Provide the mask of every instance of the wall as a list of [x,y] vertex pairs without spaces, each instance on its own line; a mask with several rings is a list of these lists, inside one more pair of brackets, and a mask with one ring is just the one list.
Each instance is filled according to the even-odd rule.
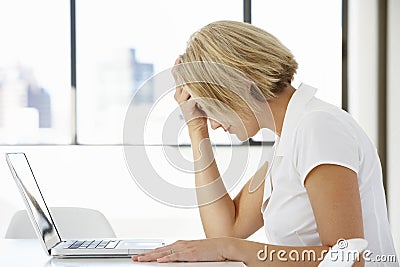
[[367,133],[377,147],[378,141],[378,118],[377,114],[378,110],[378,104],[377,100],[378,96],[377,88],[378,80],[378,40],[378,25],[377,0],[349,0],[348,43],[348,71],[349,111],[352,115],[360,124]]
[[[352,115],[360,124],[368,134],[377,147],[378,143],[378,93],[380,89],[378,83],[378,0],[349,0],[349,34],[348,38],[349,44],[348,54],[349,64],[349,110]],[[387,88],[388,92],[387,99],[388,124],[387,135],[387,192],[388,208],[396,250],[400,251],[400,211],[396,204],[400,202],[400,193],[399,195],[400,182],[398,178],[400,173],[400,167],[399,163],[400,155],[400,121],[398,117],[400,113],[400,108],[398,101],[400,98],[399,83],[400,63],[400,55],[399,51],[400,43],[400,33],[397,26],[400,22],[400,0],[388,0],[388,73]]]
[[400,25],[400,0],[389,0],[388,3],[388,82],[388,107],[387,109],[388,115],[388,182],[389,210],[397,252],[400,252],[400,210],[398,206],[400,202],[400,196],[399,192],[400,186],[400,163],[400,121],[399,117],[400,111],[400,107],[399,103],[400,97],[400,91],[399,89],[400,81],[399,77],[400,73],[400,33],[398,25]]

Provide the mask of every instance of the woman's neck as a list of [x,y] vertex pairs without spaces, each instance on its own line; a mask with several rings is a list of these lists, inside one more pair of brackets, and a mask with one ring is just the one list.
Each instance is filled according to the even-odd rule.
[[295,90],[290,84],[286,87],[285,87],[283,91],[277,95],[277,97],[272,99],[268,101],[273,117],[275,125],[275,131],[280,137],[282,130],[283,124],[288,104],[291,98],[295,91]]

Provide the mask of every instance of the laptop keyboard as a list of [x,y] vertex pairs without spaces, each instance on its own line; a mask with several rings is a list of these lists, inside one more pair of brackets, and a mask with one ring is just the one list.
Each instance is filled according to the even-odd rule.
[[117,246],[120,241],[121,240],[77,240],[68,247],[70,249],[113,249]]

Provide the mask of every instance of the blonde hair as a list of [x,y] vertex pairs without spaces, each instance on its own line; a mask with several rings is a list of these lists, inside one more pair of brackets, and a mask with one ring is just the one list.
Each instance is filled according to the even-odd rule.
[[[212,62],[227,66],[241,73],[259,89],[260,91],[251,89],[251,93],[256,99],[265,98],[267,100],[275,97],[289,84],[290,84],[297,69],[297,63],[292,54],[277,38],[265,31],[250,24],[246,23],[231,21],[216,21],[205,26],[193,34],[190,38],[185,52],[182,56],[182,63],[197,62]],[[196,97],[217,99],[225,103],[229,103],[232,108],[236,110],[244,108],[242,101],[232,92],[228,86],[233,86],[234,81],[227,82],[228,77],[222,77],[216,80],[224,80],[227,86],[221,86],[216,82],[196,83],[188,84],[189,92]],[[187,67],[183,72],[190,72],[193,77],[198,69],[187,70],[191,67]],[[215,79],[216,74],[207,72],[210,76],[214,76],[210,79]],[[257,95],[257,91],[261,92],[262,96]],[[180,72],[181,76],[186,76]],[[203,73],[197,75],[204,75],[204,70]],[[241,90],[246,89],[242,86]]]

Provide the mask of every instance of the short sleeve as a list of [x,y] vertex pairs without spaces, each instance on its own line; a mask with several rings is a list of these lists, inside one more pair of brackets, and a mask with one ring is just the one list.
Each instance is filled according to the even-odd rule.
[[351,128],[345,121],[341,121],[338,117],[323,111],[315,111],[304,116],[299,123],[295,133],[294,144],[294,165],[299,174],[303,187],[306,178],[310,171],[322,164],[333,164],[349,168],[358,174],[359,168],[359,146],[356,137],[352,133]]

